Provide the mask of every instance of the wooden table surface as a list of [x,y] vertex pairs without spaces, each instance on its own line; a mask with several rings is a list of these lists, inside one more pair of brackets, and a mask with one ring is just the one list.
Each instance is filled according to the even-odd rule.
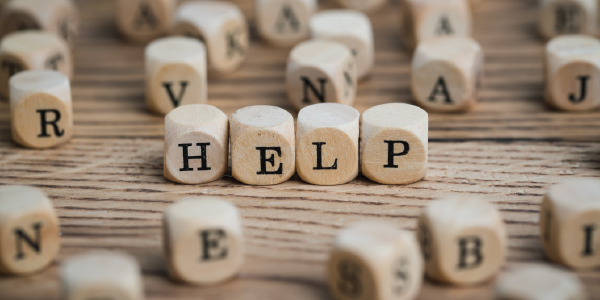
[[[143,45],[128,44],[119,37],[114,26],[112,1],[78,0],[82,20],[81,31],[74,51],[76,75],[72,82],[74,103],[75,135],[71,142],[57,149],[31,150],[20,148],[11,141],[8,104],[0,102],[0,183],[32,185],[43,189],[53,201],[61,222],[62,246],[59,256],[50,268],[30,277],[0,277],[0,299],[59,299],[60,287],[57,270],[63,260],[75,254],[95,249],[109,249],[131,253],[142,263],[147,299],[284,299],[289,300],[330,299],[325,283],[324,268],[335,234],[346,224],[360,220],[382,220],[392,222],[399,228],[414,230],[420,209],[434,199],[449,195],[472,194],[494,203],[503,213],[509,236],[508,260],[504,270],[523,264],[546,264],[538,230],[539,205],[548,187],[568,177],[600,177],[600,114],[596,112],[575,114],[552,111],[543,104],[543,42],[536,33],[537,0],[486,0],[474,13],[474,35],[485,50],[485,76],[478,106],[473,111],[463,114],[430,114],[428,177],[417,183],[405,186],[378,185],[362,176],[343,186],[325,187],[306,184],[296,176],[281,185],[256,187],[241,184],[229,176],[213,183],[189,186],[170,183],[163,178],[163,117],[149,113],[144,104],[144,84]],[[188,195],[213,195],[230,200],[241,209],[245,231],[246,259],[239,276],[226,284],[205,288],[177,284],[167,279],[161,249],[161,221],[164,208]],[[246,62],[238,72],[226,78],[209,81],[209,102],[231,115],[236,109],[255,104],[277,105],[292,111],[285,94],[284,72],[289,49],[272,48],[257,39],[253,19],[253,0],[237,0],[252,25],[253,42]],[[399,10],[396,1],[371,17],[375,34],[376,62],[371,77],[360,84],[355,107],[361,112],[375,105],[392,102],[411,102],[409,85],[411,57],[399,38]],[[492,299],[492,282],[478,287],[462,289],[426,283],[418,299]],[[592,299],[600,299],[600,271],[578,272]],[[334,7],[327,1],[320,8]]]

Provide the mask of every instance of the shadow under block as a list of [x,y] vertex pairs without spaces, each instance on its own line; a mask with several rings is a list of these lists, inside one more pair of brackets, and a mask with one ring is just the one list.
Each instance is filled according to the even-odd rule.
[[317,103],[330,102],[352,105],[355,99],[357,86],[357,70],[355,60],[350,49],[338,42],[322,40],[311,40],[299,44],[292,50],[288,59],[286,74],[286,87],[288,99],[298,111],[308,105]]
[[97,251],[78,255],[67,259],[62,265],[60,270],[60,274],[64,300],[109,300],[113,299],[126,300],[144,300],[144,294],[143,283],[141,275],[140,267],[136,259],[128,255],[112,252]]
[[481,46],[474,40],[468,37],[452,36],[431,38],[419,43],[412,61],[411,88],[413,97],[418,105],[428,110],[440,112],[455,112],[468,110],[476,103],[478,90],[481,84],[483,65],[483,52]]
[[334,103],[323,103],[309,106],[301,110],[298,115],[296,141],[296,169],[300,178],[309,183],[319,185],[336,185],[346,183],[354,179],[359,173],[359,121],[360,113],[351,106]]
[[19,145],[30,148],[50,148],[64,143],[70,140],[73,134],[73,113],[70,84],[68,78],[59,72],[42,70],[44,71],[26,71],[13,76],[10,81],[10,90],[11,128],[13,140]]
[[257,28],[260,35],[264,40],[275,46],[289,47],[309,38],[309,19],[316,10],[317,6],[316,0],[255,0],[256,16]]
[[538,26],[540,33],[544,38],[549,39],[560,35],[571,34],[595,34],[597,30],[597,0],[539,0],[539,21]]
[[376,223],[363,223],[352,224],[338,233],[336,237],[333,250],[328,261],[327,272],[329,287],[335,299],[340,300],[413,300],[420,290],[423,276],[423,262],[419,251],[419,247],[413,233],[397,229],[391,225]]
[[170,31],[172,24],[172,18],[176,4],[176,0],[115,0],[115,19],[117,27],[121,34],[126,38],[134,42],[147,42],[165,35]]
[[372,13],[382,8],[386,4],[388,3],[388,0],[335,0],[339,5],[345,8],[360,11],[367,13]]
[[427,172],[428,152],[428,113],[416,106],[400,103],[391,103],[376,106],[369,109],[363,113],[361,125],[361,160],[362,174],[374,181],[383,184],[407,184],[415,182],[424,178]]
[[552,267],[544,265],[528,265],[514,268],[500,275],[496,282],[495,291],[497,300],[546,300],[553,299],[584,300],[588,299],[583,286],[577,277],[565,271]]
[[168,265],[169,275],[176,280],[199,285],[209,285],[221,283],[235,276],[242,264],[244,255],[242,226],[239,211],[234,205],[226,201],[210,197],[187,197],[167,208],[164,217],[164,241],[165,253]]
[[472,198],[450,198],[433,202],[422,211],[418,225],[418,234],[425,263],[425,271],[428,277],[437,281],[457,285],[471,285],[484,282],[492,278],[500,269],[505,260],[507,244],[507,239],[503,221],[501,215],[493,205],[482,199]]
[[213,106],[202,104],[196,104],[177,108],[166,115],[165,120],[164,172],[164,178],[177,183],[192,184],[205,183],[220,179],[228,171],[229,139],[229,123],[227,115],[217,108]]
[[5,186],[0,189],[0,273],[18,275],[32,274],[46,267],[53,261],[60,248],[60,233],[59,222],[51,203],[44,193],[35,188],[23,186]]

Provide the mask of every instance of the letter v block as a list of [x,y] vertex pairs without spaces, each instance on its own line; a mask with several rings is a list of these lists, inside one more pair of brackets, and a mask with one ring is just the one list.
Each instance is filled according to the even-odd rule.
[[50,201],[41,191],[35,188],[23,186],[5,186],[0,189],[0,273],[20,275],[29,274],[41,270],[50,264],[58,253],[60,246],[60,230],[58,220]]

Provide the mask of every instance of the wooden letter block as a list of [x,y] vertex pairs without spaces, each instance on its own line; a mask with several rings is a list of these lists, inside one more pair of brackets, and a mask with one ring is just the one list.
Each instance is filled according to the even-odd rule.
[[316,11],[317,7],[316,0],[256,0],[256,19],[259,32],[261,37],[273,45],[287,47],[292,46],[308,38],[309,36],[309,17]]
[[594,268],[600,266],[600,180],[588,178],[582,178],[565,181],[550,188],[541,205],[540,218],[540,225],[542,240],[547,257],[554,261],[572,268]]
[[205,183],[220,179],[228,171],[229,137],[229,125],[227,115],[217,108],[213,106],[202,104],[197,104],[178,108],[170,112],[165,118],[164,174],[165,178],[178,183],[191,184]]
[[13,76],[10,81],[10,96],[12,138],[17,144],[31,148],[50,148],[65,143],[73,136],[73,112],[69,79],[57,71],[26,71]]
[[326,39],[340,42],[350,48],[356,59],[358,77],[363,78],[370,73],[374,63],[374,50],[373,33],[370,20],[365,14],[357,11],[349,10],[327,10],[315,14],[310,20],[310,25],[311,35],[313,39]]
[[336,0],[339,5],[345,8],[350,9],[361,11],[366,13],[370,13],[374,12],[378,10],[388,2],[387,0]]
[[59,222],[49,199],[39,189],[23,186],[5,186],[0,189],[0,273],[20,275],[29,274],[43,269],[53,261],[60,248],[60,234]]
[[238,69],[245,59],[249,46],[249,35],[247,22],[245,17],[236,5],[228,2],[214,1],[192,1],[181,4],[178,9],[175,18],[175,27],[173,31],[174,35],[183,35],[200,39],[206,44],[208,55],[208,66],[210,74],[219,76],[226,75]]
[[167,34],[171,28],[172,24],[172,18],[176,4],[176,0],[117,0],[115,4],[116,5],[115,18],[117,27],[123,36],[134,42],[147,42]]
[[166,210],[164,218],[164,244],[169,273],[172,278],[181,281],[201,285],[217,284],[233,277],[241,267],[243,260],[243,237],[240,216],[236,207],[228,202],[216,198],[204,197],[188,197],[171,206]]
[[195,39],[184,37],[169,37],[157,40],[148,45],[146,49],[146,104],[153,111],[160,114],[166,114],[173,109],[184,105],[206,103],[207,99],[206,53],[204,45]]
[[122,300],[144,300],[143,282],[141,277],[139,264],[134,258],[128,255],[110,252],[98,251],[78,255],[67,260],[62,265],[60,274],[63,288],[63,299],[68,300],[117,299]]
[[419,220],[418,233],[425,262],[426,273],[431,279],[457,285],[471,285],[486,281],[494,276],[500,269],[505,259],[507,243],[505,230],[503,221],[499,213],[493,205],[481,199],[465,198],[451,198],[434,202],[424,209]]
[[232,176],[242,183],[254,185],[269,185],[282,183],[295,174],[295,144],[294,123],[292,115],[277,106],[249,106],[238,110],[230,118]]
[[412,105],[400,103],[392,103],[376,106],[364,112],[362,116],[361,163],[363,175],[376,182],[384,184],[406,184],[415,182],[425,177],[427,171],[428,151],[428,115],[424,110]]
[[327,268],[329,287],[335,299],[340,300],[409,300],[414,299],[420,290],[423,274],[423,262],[419,252],[418,244],[412,233],[396,229],[388,224],[370,223],[358,223],[344,229],[337,235],[332,253],[329,259]]
[[479,43],[468,37],[450,36],[452,37],[440,37],[427,39],[418,45],[412,63],[411,87],[413,96],[417,103],[425,109],[441,112],[454,112],[467,110],[473,106],[477,99],[477,91],[481,83],[483,60],[483,53]]
[[360,113],[351,106],[334,103],[322,103],[306,107],[299,112],[297,123],[296,147],[296,160],[297,172],[301,179],[311,184],[324,185],[336,185],[346,183],[352,180],[359,174],[359,121]]
[[500,275],[496,283],[496,297],[493,299],[502,300],[546,300],[550,299],[563,300],[586,300],[587,296],[583,286],[577,277],[560,269],[543,265],[530,265],[526,266],[521,266],[510,270],[506,273]]
[[289,100],[297,110],[311,104],[327,102],[335,102],[350,105],[354,102],[357,85],[357,72],[355,60],[349,48],[338,42],[322,40],[311,40],[297,45],[291,52],[288,61],[286,76],[287,95]]
[[543,37],[549,39],[559,35],[572,34],[596,34],[597,8],[597,0],[540,0],[539,31]]

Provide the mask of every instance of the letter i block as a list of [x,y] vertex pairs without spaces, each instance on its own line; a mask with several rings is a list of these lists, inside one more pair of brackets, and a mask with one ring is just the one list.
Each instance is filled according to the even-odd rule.
[[337,235],[333,251],[329,259],[327,268],[329,287],[335,299],[340,300],[408,300],[415,298],[420,289],[423,276],[423,262],[419,252],[418,244],[412,233],[396,229],[386,224],[372,223],[358,223],[344,229]]
[[574,275],[560,269],[543,265],[530,265],[528,266],[521,266],[510,270],[506,273],[500,275],[496,283],[495,291],[496,295],[494,299],[503,300],[512,300],[516,299],[523,300],[537,300],[558,299],[581,300],[589,299],[586,295],[585,288],[578,278]]
[[308,25],[310,16],[316,11],[317,7],[316,0],[256,0],[256,12],[257,26],[261,37],[273,45],[286,47],[295,45],[309,37],[309,27]]
[[135,42],[147,42],[164,35],[171,29],[172,23],[172,18],[176,4],[176,0],[117,0],[115,4],[115,19],[117,27],[122,35],[128,39]]
[[236,207],[228,202],[214,198],[188,197],[171,206],[166,210],[164,220],[164,244],[169,274],[172,278],[181,281],[201,285],[207,285],[220,283],[234,276],[238,271],[243,261],[243,239],[241,222],[239,213]]
[[598,5],[596,0],[542,0],[538,2],[540,6],[539,23],[539,30],[543,37],[549,39],[559,35],[572,34],[596,34],[597,8]]
[[438,281],[458,285],[470,285],[483,282],[494,276],[500,269],[505,259],[507,245],[504,224],[500,215],[493,205],[480,199],[462,198],[452,198],[434,202],[424,209],[419,219],[418,234],[425,263],[426,274],[431,278]]
[[60,249],[60,230],[58,220],[50,201],[41,191],[35,188],[22,186],[8,186],[0,188],[0,273],[20,275],[29,274],[41,270],[50,264]]

